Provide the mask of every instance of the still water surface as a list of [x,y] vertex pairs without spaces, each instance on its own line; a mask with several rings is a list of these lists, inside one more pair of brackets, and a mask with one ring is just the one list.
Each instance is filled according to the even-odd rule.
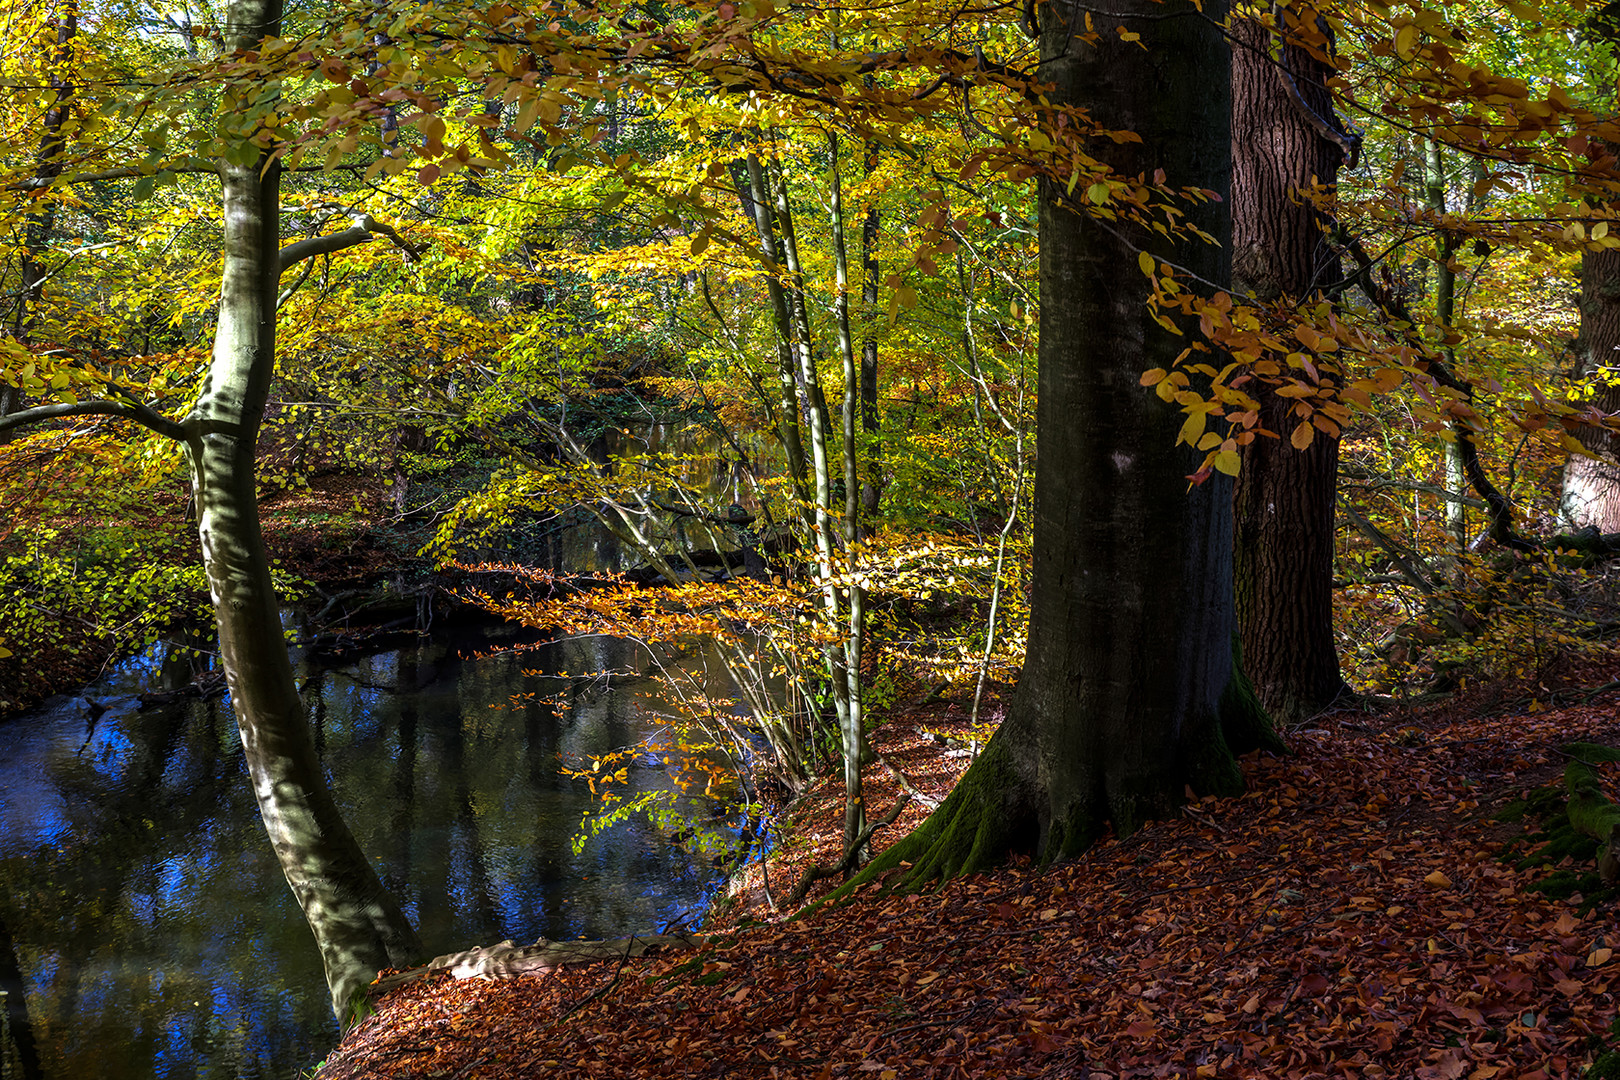
[[[92,726],[82,699],[58,700],[0,726],[0,986],[13,991],[0,1010],[0,1076],[5,1080],[174,1077],[293,1077],[322,1058],[336,1036],[317,952],[269,849],[245,775],[229,700],[184,698],[141,710],[136,694],[177,683],[177,665],[159,649],[123,664],[88,693],[108,709]],[[605,638],[568,639],[492,655],[488,633],[463,631],[349,662],[299,662],[299,677],[328,773],[353,830],[420,929],[429,955],[496,941],[612,937],[696,919],[721,878],[718,870],[639,818],[616,826],[575,854],[569,844],[591,799],[584,785],[561,774],[559,764],[635,743],[655,731],[656,685],[642,677],[563,678],[555,672],[633,671],[646,663],[628,644]],[[690,763],[647,754],[629,774],[637,791],[669,787]],[[712,820],[720,805],[692,799],[685,804],[693,820]],[[25,988],[26,1024],[15,1009],[18,981]]]

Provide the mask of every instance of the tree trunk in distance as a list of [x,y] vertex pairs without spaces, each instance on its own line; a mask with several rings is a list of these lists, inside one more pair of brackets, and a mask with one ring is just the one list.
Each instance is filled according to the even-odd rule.
[[[1583,251],[1581,268],[1580,329],[1576,342],[1580,378],[1594,380],[1604,378],[1604,368],[1620,368],[1620,294],[1620,250]],[[1594,527],[1601,533],[1620,532],[1620,467],[1598,458],[1573,455],[1566,462],[1559,508],[1566,528]],[[1620,439],[1607,430],[1585,428],[1575,431],[1576,438],[1592,452],[1612,459],[1620,454]],[[1611,414],[1620,411],[1620,384],[1599,382],[1593,402],[1599,410]]]
[[[352,836],[326,784],[293,675],[261,533],[255,489],[255,446],[274,367],[276,302],[279,273],[279,168],[257,159],[245,165],[221,162],[225,230],[221,298],[212,360],[203,388],[186,424],[201,547],[219,634],[219,649],[253,787],[270,842],[321,951],[334,1010],[341,1019],[381,968],[414,963],[423,951],[415,933]],[[281,0],[233,0],[228,11],[228,48],[251,48],[264,36],[279,32]]]
[[[1326,708],[1343,690],[1332,624],[1332,586],[1339,440],[1319,431],[1303,452],[1286,441],[1298,420],[1290,415],[1291,402],[1269,390],[1261,392],[1262,425],[1282,438],[1259,438],[1246,447],[1235,487],[1235,595],[1243,668],[1265,708],[1279,721],[1298,722]],[[1340,148],[1314,129],[1291,96],[1286,65],[1305,104],[1331,123],[1332,101],[1322,85],[1332,70],[1297,44],[1284,44],[1280,59],[1271,59],[1270,32],[1256,20],[1234,20],[1232,135],[1233,291],[1267,302],[1284,298],[1303,302],[1340,275],[1323,233],[1324,215],[1295,192],[1318,181],[1332,187],[1342,156]],[[1281,9],[1295,27],[1292,9]]]
[[[44,65],[49,71],[49,82],[55,98],[43,117],[43,130],[34,173],[34,180],[47,185],[40,194],[41,208],[27,215],[24,226],[24,242],[20,260],[20,287],[14,336],[21,344],[28,345],[35,316],[43,297],[46,272],[40,261],[54,227],[57,204],[50,194],[49,185],[61,176],[64,141],[62,130],[70,111],[74,87],[67,74],[72,58],[73,41],[76,35],[78,10],[76,0],[68,0],[56,10],[54,49]],[[22,389],[0,381],[0,417],[19,411],[25,402]],[[16,438],[21,428],[0,432],[0,446]]]
[[[1005,722],[944,803],[918,830],[873,860],[856,884],[908,861],[899,888],[989,868],[1011,850],[1029,850],[1045,861],[1073,855],[1099,838],[1110,820],[1120,835],[1180,807],[1186,786],[1205,794],[1237,792],[1244,784],[1231,752],[1275,740],[1251,692],[1245,695],[1233,659],[1231,487],[1219,475],[1188,491],[1199,457],[1175,442],[1184,416],[1139,386],[1141,371],[1171,365],[1186,341],[1159,328],[1147,310],[1148,283],[1138,266],[1139,247],[1173,259],[1208,281],[1224,282],[1228,274],[1228,203],[1179,204],[1220,243],[1173,242],[1134,226],[1098,222],[1069,199],[1063,181],[1042,180],[1039,191],[1041,307],[1032,609],[1028,656]],[[1136,131],[1140,144],[1093,140],[1085,148],[1127,177],[1166,171],[1168,185],[1229,189],[1229,52],[1218,28],[1225,5],[1205,6],[1199,18],[1185,1],[1122,0],[1120,17],[1091,14],[1100,38],[1094,43],[1071,41],[1067,4],[1047,4],[1040,9],[1042,68],[1054,105],[1079,105],[1104,129]],[[1144,47],[1120,40],[1120,28],[1140,34]]]

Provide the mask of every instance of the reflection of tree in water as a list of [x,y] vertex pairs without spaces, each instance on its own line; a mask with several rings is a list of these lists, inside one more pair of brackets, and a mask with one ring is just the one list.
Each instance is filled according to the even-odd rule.
[[[45,1080],[132,1076],[285,1077],[318,1059],[335,1034],[325,1000],[319,958],[260,829],[228,705],[180,699],[144,712],[108,711],[80,757],[81,727],[70,727],[71,743],[44,759],[59,807],[40,819],[38,848],[0,857],[0,915],[15,943],[12,959],[32,993],[27,1002],[34,1052]],[[626,823],[575,857],[569,844],[591,799],[586,788],[557,774],[558,755],[602,752],[634,743],[648,731],[636,697],[648,687],[617,675],[611,683],[524,672],[631,670],[642,656],[628,644],[597,639],[465,662],[442,640],[303,675],[303,693],[343,810],[366,849],[385,855],[388,886],[415,909],[431,953],[506,938],[613,936],[647,930],[697,902],[709,880],[645,821]],[[11,1026],[0,1037],[12,1079],[24,1080]],[[637,783],[663,784],[662,770],[641,769]]]
[[[68,1080],[166,1071],[162,1063],[203,1076],[271,1076],[270,1059],[291,1060],[308,1040],[294,1027],[241,1018],[265,1016],[264,995],[251,981],[234,980],[215,986],[219,918],[233,921],[256,905],[241,898],[282,889],[267,852],[222,851],[217,820],[252,814],[230,723],[218,701],[189,701],[105,720],[97,737],[81,756],[68,753],[51,761],[47,778],[60,796],[51,825],[52,844],[0,861],[0,879],[13,885],[0,899],[0,915],[11,937],[3,949],[33,991],[29,1007],[35,1053],[43,1076]],[[174,963],[176,950],[201,956],[203,963]]]
[[0,996],[0,1069],[0,1077],[18,1076],[22,1080],[38,1080],[42,1075],[27,1004],[26,992],[14,944],[4,918],[0,914]]

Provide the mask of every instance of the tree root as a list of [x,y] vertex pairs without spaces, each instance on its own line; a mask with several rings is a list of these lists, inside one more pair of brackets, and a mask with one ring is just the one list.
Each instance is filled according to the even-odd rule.
[[860,873],[807,911],[829,902],[840,901],[868,883],[883,881],[883,893],[919,891],[927,886],[959,876],[989,870],[1001,862],[1020,839],[1007,803],[1020,791],[1003,739],[997,734],[944,801],[917,829],[878,855]]
[[877,754],[874,750],[874,755],[879,763],[883,765],[896,780],[900,787],[916,801],[921,805],[931,811],[938,808],[942,801],[925,795],[918,791],[905,775],[882,754]]
[[911,797],[910,793],[903,793],[889,812],[881,818],[870,821],[860,833],[855,844],[851,846],[840,861],[832,866],[817,864],[807,869],[787,899],[787,906],[796,907],[803,902],[811,887],[818,881],[846,873],[854,868],[860,853],[878,829],[892,825],[904,809]]
[[474,978],[497,979],[545,972],[563,964],[620,960],[654,954],[667,950],[696,948],[700,940],[688,935],[640,935],[604,941],[551,942],[543,938],[534,944],[519,947],[509,940],[493,946],[478,947],[437,957],[423,965],[378,978],[367,989],[368,996],[374,998],[415,980],[437,974],[447,973],[458,979]]

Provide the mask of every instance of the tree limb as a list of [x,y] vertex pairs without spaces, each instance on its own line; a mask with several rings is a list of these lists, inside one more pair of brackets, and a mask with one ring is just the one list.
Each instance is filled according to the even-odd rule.
[[283,273],[298,262],[320,255],[333,253],[352,246],[369,242],[378,234],[386,236],[405,252],[410,262],[420,261],[420,251],[410,244],[392,227],[377,221],[369,214],[358,216],[351,227],[339,233],[305,239],[283,247],[280,252],[278,273]]
[[1341,498],[1341,504],[1346,514],[1358,529],[1388,554],[1406,580],[1427,596],[1435,591],[1433,585],[1414,567],[1410,563],[1390,538],[1375,526],[1365,517],[1347,500]]
[[930,797],[918,791],[905,775],[885,756],[874,752],[876,758],[892,775],[903,790],[927,809],[931,811],[939,807],[941,800]]
[[90,400],[73,403],[62,403],[33,407],[0,417],[0,432],[60,417],[95,415],[117,416],[132,420],[159,434],[180,442],[186,442],[188,435],[187,430],[181,425],[162,416],[144,405],[132,402],[118,402],[103,400]]
[[[1373,261],[1357,236],[1343,234],[1346,250],[1357,264],[1357,282],[1366,294],[1389,318],[1407,324],[1402,334],[1419,352],[1424,369],[1435,382],[1459,394],[1466,401],[1473,401],[1474,386],[1451,371],[1446,363],[1426,346],[1416,332],[1417,320],[1400,295],[1378,283],[1372,271]],[[1460,416],[1453,414],[1451,424],[1464,474],[1478,495],[1485,501],[1492,539],[1514,551],[1529,552],[1539,550],[1544,544],[1521,535],[1513,528],[1513,504],[1495,487],[1483,470],[1471,429]]]

